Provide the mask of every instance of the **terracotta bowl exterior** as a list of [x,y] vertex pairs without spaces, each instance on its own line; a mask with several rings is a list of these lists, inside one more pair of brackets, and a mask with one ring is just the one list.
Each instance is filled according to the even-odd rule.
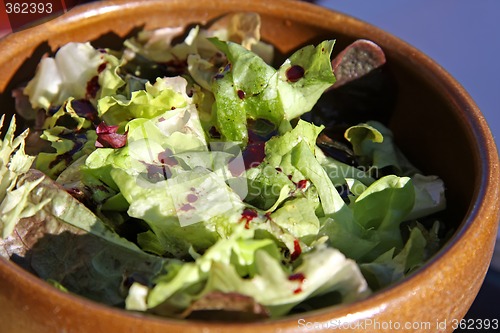
[[280,0],[245,1],[237,0],[159,1],[102,1],[75,8],[68,13],[44,24],[0,39],[0,97],[3,113],[12,114],[13,106],[10,89],[31,77],[41,56],[70,41],[93,41],[94,46],[118,46],[119,39],[136,29],[206,23],[226,13],[236,11],[253,11],[261,14],[263,39],[276,45],[280,53],[287,54],[304,44],[336,38],[336,53],[356,39],[365,38],[377,42],[386,53],[388,64],[398,83],[399,93],[395,112],[390,124],[398,144],[410,159],[426,173],[436,174],[443,178],[447,187],[449,218],[455,222],[456,232],[440,252],[421,269],[404,281],[353,304],[331,307],[285,318],[247,324],[195,322],[162,319],[112,308],[59,291],[10,262],[0,258],[0,331],[22,333],[89,332],[93,333],[128,332],[232,332],[280,332],[331,331],[335,324],[350,332],[390,332],[398,330],[409,332],[450,332],[468,310],[479,290],[491,259],[499,217],[499,159],[493,138],[479,109],[460,85],[436,63],[409,45],[381,30],[351,17],[303,2]]

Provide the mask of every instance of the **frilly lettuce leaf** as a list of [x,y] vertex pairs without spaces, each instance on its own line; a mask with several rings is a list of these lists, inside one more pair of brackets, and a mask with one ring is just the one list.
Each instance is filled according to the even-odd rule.
[[319,196],[323,213],[327,215],[338,213],[341,214],[349,214],[348,210],[344,209],[345,203],[335,188],[327,173],[316,157],[316,138],[323,128],[314,125],[304,121],[299,120],[297,124],[292,130],[281,135],[270,139],[265,145],[266,156],[265,161],[271,165],[280,168],[286,175],[291,175],[291,179],[297,183],[302,180],[313,184]]
[[421,266],[426,258],[426,251],[427,242],[419,228],[413,228],[410,233],[410,236],[402,250],[396,254],[394,248],[382,254],[370,263],[364,263],[360,265],[361,269],[371,288],[378,290],[400,280]]
[[[131,175],[136,176],[142,174],[151,181],[156,178],[165,180],[170,167],[164,159],[169,157],[176,165],[181,161],[172,156],[166,156],[168,151],[172,154],[179,154],[187,152],[204,152],[208,150],[205,135],[196,109],[191,100],[185,93],[186,80],[180,77],[160,79],[153,85],[149,85],[149,92],[145,90],[136,91],[133,95],[138,97],[131,99],[129,105],[122,104],[117,110],[119,117],[129,114],[125,118],[132,117],[133,112],[145,117],[136,118],[121,125],[122,131],[126,137],[126,145],[120,149],[106,148],[101,148],[94,151],[88,156],[82,169],[84,175],[83,182],[91,188],[98,191],[102,183],[118,191],[118,187],[109,172],[114,169],[127,170]],[[157,105],[141,104],[140,98],[156,95]],[[98,203],[103,203],[105,209],[110,209],[115,205],[98,199]],[[177,103],[178,107],[168,106],[172,101]]]
[[[12,232],[20,219],[34,215],[47,202],[45,201],[35,204],[31,203],[28,199],[30,192],[38,185],[39,181],[25,181],[25,176],[33,162],[34,157],[29,156],[24,152],[25,144],[25,140],[29,131],[25,131],[20,135],[15,137],[16,123],[13,117],[2,141],[0,139],[0,229],[2,238],[8,237]],[[4,114],[0,119],[0,129],[2,129],[5,118]]]
[[[26,155],[24,150],[25,144],[25,140],[28,134],[28,131],[24,131],[20,136],[15,137],[16,125],[15,118],[12,119],[3,139],[0,143],[0,202],[4,199],[7,191],[12,188],[13,184],[17,176],[20,174],[26,173],[30,167],[34,159],[33,157]],[[6,115],[2,115],[0,119],[0,129],[2,129]]]
[[271,164],[265,162],[257,166],[246,171],[246,177],[248,184],[248,194],[245,198],[245,202],[249,203],[258,208],[264,210],[274,211],[276,209],[271,209],[277,202],[283,189],[285,189],[286,198],[288,198],[290,193],[296,186],[284,171],[276,168],[278,168]]
[[424,176],[418,173],[411,177],[415,192],[415,203],[410,213],[407,217],[408,220],[421,218],[443,210],[446,208],[445,188],[443,180],[434,175],[428,176]]
[[36,188],[40,181],[37,180],[29,182],[24,182],[25,177],[21,177],[17,180],[23,184],[19,185],[16,185],[16,187],[7,191],[0,205],[0,228],[2,231],[2,238],[8,237],[13,231],[17,223],[20,219],[32,216],[42,207],[47,203],[48,199],[37,204],[32,204],[29,200],[29,194]]
[[350,219],[345,215],[341,218],[329,218],[323,221],[321,234],[327,235],[331,245],[337,248],[350,257],[361,262],[368,262],[385,252],[394,249],[399,252],[403,247],[403,240],[400,229],[400,224],[406,220],[414,205],[415,191],[410,178],[392,175],[381,178],[369,186],[345,209],[351,211],[352,215]]
[[[285,114],[285,119],[290,120],[295,118],[311,110],[325,90],[335,83],[335,78],[331,64],[331,55],[335,42],[334,40],[327,40],[316,46],[310,45],[302,48],[291,55],[280,67],[278,71],[277,89]],[[293,67],[299,67],[303,69],[304,73],[303,77],[296,81],[288,78],[288,71]]]
[[102,97],[98,102],[98,109],[99,115],[107,124],[118,125],[125,121],[128,121],[135,118],[143,118],[150,119],[158,116],[164,113],[168,110],[185,107],[190,100],[186,93],[186,88],[187,84],[186,80],[180,77],[172,78],[158,78],[154,84],[146,83],[144,90],[138,90],[131,93],[130,99],[123,95],[110,95]]
[[107,49],[102,51],[106,66],[100,69],[101,71],[98,76],[99,90],[96,96],[96,101],[103,97],[116,94],[120,91],[124,89],[130,93],[134,90],[130,87],[135,85],[124,78],[124,73],[122,73],[122,68],[125,64],[124,55]]
[[[215,78],[212,82],[212,90],[215,96],[215,111],[217,115],[217,127],[226,140],[246,143],[248,134],[246,128],[247,119],[266,119],[279,126],[283,120],[289,120],[309,111],[324,91],[336,81],[331,68],[330,57],[334,41],[326,41],[315,47],[306,47],[296,52],[277,70],[266,64],[264,60],[255,54],[236,43],[213,40],[214,44],[227,56],[229,63]],[[304,72],[303,76],[295,80],[289,80],[286,73],[293,65],[302,68]]]
[[241,43],[244,47],[255,52],[265,59],[270,63],[273,57],[274,48],[270,45],[265,43],[260,40],[260,33],[261,21],[260,16],[254,13],[235,13],[225,18],[228,24],[221,24],[209,30],[200,28],[199,26],[192,28],[185,37],[183,42],[172,44],[173,40],[181,36],[184,32],[184,28],[180,27],[169,27],[153,30],[149,30],[141,31],[136,37],[128,39],[124,43],[129,52],[138,54],[152,61],[160,63],[166,63],[174,61],[182,61],[187,59],[188,55],[195,54],[200,54],[204,59],[208,59],[215,55],[218,50],[207,39],[211,37],[217,37],[218,39]]
[[[318,218],[315,213],[315,208],[306,197],[299,198],[287,201],[270,215],[271,220],[279,226],[284,229],[292,236],[297,239],[315,239],[319,231],[320,223]],[[296,222],[300,220],[300,224]]]
[[[319,296],[332,292],[337,292],[340,296],[341,302],[348,303],[365,297],[371,293],[355,262],[345,258],[340,252],[332,248],[323,247],[307,253],[303,256],[301,265],[289,273],[282,269],[278,261],[263,251],[256,252],[256,264],[260,273],[249,280],[235,274],[233,266],[215,263],[212,267],[204,292],[215,290],[226,292],[232,291],[253,297],[257,302],[268,309],[272,318],[285,315],[295,306],[310,297]],[[329,267],[333,268],[327,272],[321,267]],[[300,282],[302,276],[306,279]]]
[[52,106],[57,106],[61,105],[70,97],[77,99],[82,99],[86,97],[87,93],[87,84],[93,77],[98,76],[98,67],[105,62],[105,55],[94,48],[88,43],[69,43],[61,47],[54,57],[47,57],[41,60],[37,71],[34,78],[30,81],[24,90],[24,94],[28,95],[33,108],[36,109],[41,108],[47,110]]
[[321,202],[321,206],[325,215],[334,215],[339,218],[350,219],[350,212],[347,208],[345,203],[333,184],[328,177],[327,173],[315,158],[313,153],[307,146],[303,140],[292,151],[292,163],[304,176],[308,180],[312,182],[317,190]]
[[270,165],[279,166],[283,160],[284,156],[288,153],[301,142],[304,142],[311,151],[315,154],[316,140],[317,137],[324,127],[315,125],[302,120],[299,120],[294,128],[282,134],[282,135],[271,138],[265,145],[266,159]]
[[56,126],[43,132],[41,138],[50,142],[55,151],[56,152],[41,152],[36,159],[36,168],[54,179],[65,169],[72,163],[82,156],[88,155],[95,150],[95,141],[97,137],[95,131],[91,130],[80,133],[78,131],[70,130],[62,126]]
[[[165,315],[179,315],[194,301],[212,292],[237,293],[254,298],[256,302],[268,309],[272,318],[285,314],[298,303],[311,296],[324,294],[333,291],[339,291],[344,301],[351,301],[367,296],[369,290],[356,264],[332,248],[320,247],[304,256],[300,265],[291,271],[281,263],[279,253],[274,242],[268,239],[259,240],[249,239],[249,235],[241,235],[237,233],[226,239],[221,239],[193,263],[173,263],[167,270],[167,274],[158,278],[154,288],[147,290],[137,285],[131,287],[127,302],[127,308],[135,310],[150,311]],[[324,266],[332,267],[327,271],[322,270]]]
[[346,164],[326,155],[318,148],[315,151],[316,157],[328,175],[329,178],[335,186],[341,186],[346,184],[348,179],[353,179],[358,181],[367,186],[373,183],[375,179],[370,172],[375,170],[372,168],[361,168]]
[[[189,250],[191,246],[197,251],[204,251],[216,241],[220,236],[230,232],[231,226],[239,223],[243,206],[239,197],[221,179],[210,172],[199,170],[183,172],[176,177],[154,183],[149,182],[137,176],[133,176],[120,169],[113,169],[111,174],[120,191],[129,204],[128,215],[137,218],[143,219],[150,227],[152,231],[144,235],[139,235],[139,244],[144,248],[159,254],[168,254],[181,258],[189,256]],[[199,196],[205,198],[199,200]]]

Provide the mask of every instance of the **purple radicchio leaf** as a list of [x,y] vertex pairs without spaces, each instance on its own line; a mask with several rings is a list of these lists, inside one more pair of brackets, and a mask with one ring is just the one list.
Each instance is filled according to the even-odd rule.
[[127,141],[127,137],[126,133],[122,134],[117,133],[118,127],[120,126],[108,126],[105,122],[101,122],[96,129],[97,139],[95,145],[98,148],[121,148],[125,146]]

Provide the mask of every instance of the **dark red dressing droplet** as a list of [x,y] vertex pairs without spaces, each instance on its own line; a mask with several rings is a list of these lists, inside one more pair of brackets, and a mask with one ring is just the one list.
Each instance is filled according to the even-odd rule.
[[266,221],[270,221],[273,222],[273,219],[271,217],[271,212],[267,212],[265,213]]
[[86,97],[89,98],[95,98],[100,88],[100,86],[98,80],[98,76],[95,76],[87,82],[86,91]]
[[288,280],[293,281],[298,281],[302,283],[305,279],[305,275],[302,273],[297,273],[290,275],[288,278]]
[[291,260],[294,261],[300,256],[302,251],[299,241],[296,238],[294,241],[294,250],[292,254],[291,252]]
[[97,72],[100,73],[106,69],[107,63],[105,62],[103,63],[101,63],[97,69]]
[[304,179],[305,180],[301,180],[296,184],[298,185],[296,185],[298,189],[302,190],[306,189],[306,188],[308,185],[308,180]]
[[245,228],[248,229],[249,229],[249,224],[252,220],[258,216],[257,212],[255,210],[246,208],[247,209],[244,209],[241,215],[242,215],[240,221],[245,221]]
[[244,91],[243,90],[239,90],[238,89],[237,94],[240,99],[244,99],[246,95]]
[[296,82],[302,78],[304,76],[305,72],[304,68],[298,65],[294,65],[287,69],[286,74],[287,80],[291,82]]
[[296,281],[300,283],[299,287],[298,287],[294,290],[294,294],[298,294],[298,293],[302,292],[301,284],[303,283],[305,279],[305,275],[302,273],[297,273],[290,275],[288,278],[289,281]]

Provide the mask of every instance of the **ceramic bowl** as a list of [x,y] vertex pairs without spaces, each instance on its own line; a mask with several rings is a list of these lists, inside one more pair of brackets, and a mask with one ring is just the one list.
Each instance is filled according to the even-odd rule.
[[411,46],[383,31],[351,17],[303,2],[279,0],[246,1],[234,0],[204,1],[154,0],[150,1],[110,1],[96,2],[75,8],[68,13],[44,24],[8,36],[0,41],[0,93],[3,112],[11,114],[14,106],[9,90],[31,77],[42,54],[71,41],[93,41],[96,46],[113,46],[119,39],[139,27],[152,28],[170,26],[183,26],[193,23],[206,23],[223,14],[235,11],[253,11],[261,14],[263,39],[276,45],[279,52],[286,54],[304,44],[335,38],[337,52],[359,37],[369,39],[379,44],[386,53],[387,63],[398,85],[398,98],[390,126],[400,147],[415,164],[425,172],[439,175],[447,186],[448,204],[447,217],[457,230],[438,254],[412,276],[364,300],[347,305],[335,306],[283,318],[252,323],[223,323],[168,320],[119,310],[59,291],[10,262],[0,259],[0,322],[2,332],[34,332],[38,333],[71,332],[152,332],[291,332],[329,330],[336,324],[351,332],[390,332],[399,329],[409,332],[450,332],[466,313],[478,292],[489,265],[495,240],[499,213],[499,158],[493,139],[481,112],[463,88],[440,66]]

